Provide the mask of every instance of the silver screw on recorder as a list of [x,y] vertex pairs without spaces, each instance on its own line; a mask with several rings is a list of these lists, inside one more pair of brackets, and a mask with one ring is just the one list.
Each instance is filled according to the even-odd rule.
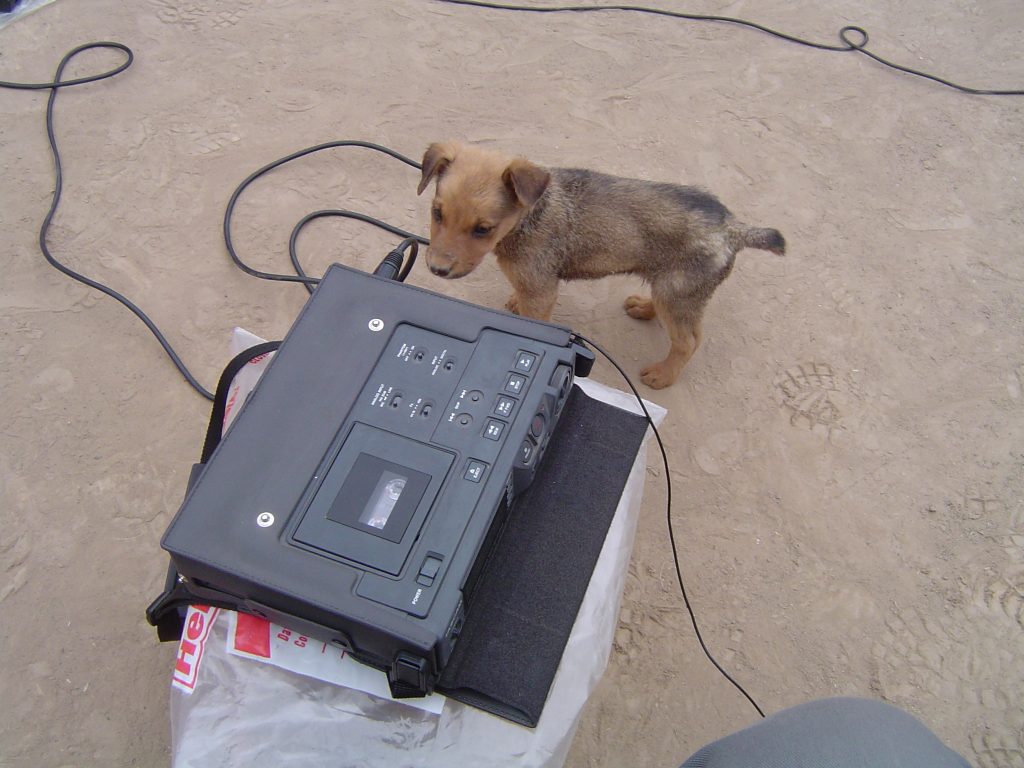
[[275,518],[273,514],[268,512],[265,512],[258,515],[257,519],[257,523],[259,526],[264,528],[272,526],[274,524]]

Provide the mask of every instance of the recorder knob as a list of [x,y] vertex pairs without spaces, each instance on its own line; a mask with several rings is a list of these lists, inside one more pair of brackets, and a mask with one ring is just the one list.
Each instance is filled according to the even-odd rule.
[[552,376],[549,383],[550,387],[557,390],[557,399],[556,410],[560,411],[565,402],[573,384],[573,370],[567,365],[560,365],[555,371]]

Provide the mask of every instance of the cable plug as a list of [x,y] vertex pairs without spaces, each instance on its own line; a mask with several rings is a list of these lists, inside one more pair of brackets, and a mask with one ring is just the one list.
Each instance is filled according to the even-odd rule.
[[377,267],[373,273],[376,276],[384,277],[393,280],[397,279],[400,270],[404,259],[404,254],[401,249],[397,248],[391,251]]
[[[374,275],[404,282],[416,259],[418,252],[418,241],[414,238],[407,238],[386,256],[373,272]],[[402,271],[402,266],[405,259],[405,251],[411,248],[407,267]]]

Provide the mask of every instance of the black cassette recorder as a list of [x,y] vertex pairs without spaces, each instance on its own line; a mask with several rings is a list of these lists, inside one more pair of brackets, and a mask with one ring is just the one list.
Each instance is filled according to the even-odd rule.
[[[217,449],[194,482],[162,541],[176,573],[173,602],[206,602],[256,614],[344,648],[357,659],[386,671],[395,696],[422,695],[431,691],[457,640],[474,585],[509,507],[532,480],[576,376],[588,375],[594,357],[564,328],[493,311],[335,264],[330,268]],[[150,610],[151,622],[159,618],[160,600]]]

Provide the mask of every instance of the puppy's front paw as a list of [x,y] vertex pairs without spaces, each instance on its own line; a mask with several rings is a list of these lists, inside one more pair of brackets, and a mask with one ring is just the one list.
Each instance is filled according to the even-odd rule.
[[632,295],[625,299],[623,306],[627,314],[631,317],[641,320],[652,320],[656,315],[652,300],[638,295]]
[[510,312],[516,314],[521,314],[519,299],[517,294],[512,294],[506,302],[505,309]]
[[663,362],[659,362],[648,366],[642,369],[641,374],[641,380],[645,384],[653,389],[662,389],[674,383],[678,377],[679,371],[674,369]]

